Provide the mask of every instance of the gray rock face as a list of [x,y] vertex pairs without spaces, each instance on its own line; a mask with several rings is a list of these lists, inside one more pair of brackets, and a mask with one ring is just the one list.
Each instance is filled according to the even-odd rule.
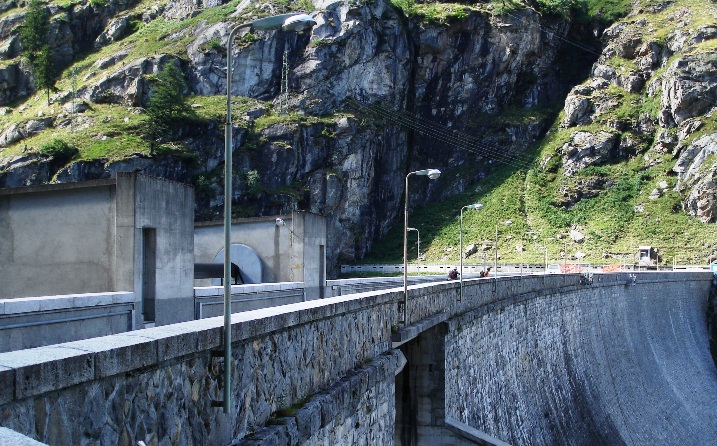
[[[584,167],[645,150],[645,141],[651,141],[652,145],[643,155],[646,167],[657,165],[677,156],[673,171],[679,174],[677,189],[684,194],[683,207],[696,217],[704,221],[713,221],[712,197],[716,193],[709,178],[712,166],[704,164],[714,145],[714,135],[704,135],[705,118],[717,110],[717,67],[713,55],[698,51],[696,45],[717,37],[717,28],[713,25],[705,25],[691,31],[686,25],[691,19],[688,8],[676,9],[671,19],[684,21],[682,25],[670,32],[664,42],[643,40],[642,28],[652,26],[643,20],[618,22],[604,32],[605,46],[600,57],[592,69],[592,77],[573,89],[565,100],[565,114],[561,124],[562,128],[592,124],[614,129],[621,137],[604,130],[579,130],[559,151],[563,156],[564,173],[570,176]],[[568,206],[591,194],[582,195],[580,185],[568,185],[559,191],[563,197],[557,201]],[[658,103],[657,113],[637,113],[640,101]],[[665,194],[666,188],[657,187],[649,195],[650,200],[657,200]],[[635,100],[635,94],[642,95],[641,99]],[[625,97],[631,97],[629,105],[625,101]],[[615,58],[626,59],[626,63]]]
[[571,176],[580,170],[590,165],[601,164],[616,156],[616,151],[619,146],[619,134],[602,131],[594,135],[591,132],[579,131],[573,135],[572,139],[559,150],[563,156],[563,167],[565,175]]
[[175,58],[165,55],[155,57],[142,58],[125,64],[107,76],[99,80],[93,85],[78,90],[78,96],[95,103],[112,103],[135,106],[141,106],[146,104],[151,87],[146,84],[143,74],[157,74],[166,63],[173,63]]
[[103,46],[120,39],[126,34],[129,25],[129,21],[127,17],[119,17],[121,18],[114,19],[110,21],[105,30],[95,41],[95,48],[99,49]]
[[679,174],[677,189],[686,192],[684,207],[690,214],[705,223],[712,223],[717,222],[717,161],[715,157],[717,153],[717,133],[712,133],[696,140],[682,152],[673,170]]
[[50,165],[52,160],[37,154],[25,155],[8,160],[0,164],[0,172],[5,171],[0,177],[0,187],[9,188],[27,186],[45,183],[49,182],[52,177]]
[[18,97],[28,94],[31,90],[31,86],[30,77],[21,68],[19,64],[11,64],[0,69],[0,105],[7,105],[13,102]]
[[168,19],[173,20],[182,19],[190,17],[195,10],[203,3],[199,0],[176,0],[167,3],[167,7],[164,11],[163,16]]
[[669,127],[680,124],[687,119],[702,115],[717,104],[717,68],[708,54],[697,54],[699,55],[685,56],[680,58],[671,64],[663,78],[662,85],[662,106],[665,112],[660,118],[660,124],[664,127]]

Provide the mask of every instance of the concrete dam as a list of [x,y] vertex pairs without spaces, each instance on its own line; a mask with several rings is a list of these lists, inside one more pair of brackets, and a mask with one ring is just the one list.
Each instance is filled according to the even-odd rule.
[[446,342],[447,388],[451,403],[446,406],[447,414],[513,445],[717,445],[717,370],[710,354],[706,325],[705,289],[695,283],[685,283],[674,288],[654,283],[640,287],[628,285],[622,289],[598,288],[589,293],[577,291],[546,299],[536,299],[508,306],[502,311],[487,313],[452,322],[455,327],[465,327]]
[[707,309],[714,276],[705,272],[527,276],[465,280],[462,299],[458,280],[410,286],[405,324],[401,324],[403,296],[401,288],[357,293],[335,288],[333,297],[232,315],[231,408],[227,414],[211,404],[221,398],[223,385],[216,351],[221,348],[222,319],[212,318],[129,332],[122,334],[0,354],[0,435],[24,435],[29,442],[56,445],[193,445],[473,445],[717,445],[717,369],[710,354]]

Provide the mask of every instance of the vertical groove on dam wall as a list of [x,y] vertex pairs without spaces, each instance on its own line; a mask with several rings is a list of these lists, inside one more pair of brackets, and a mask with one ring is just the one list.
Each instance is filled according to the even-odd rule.
[[568,293],[509,303],[499,310],[470,312],[452,320],[446,347],[446,415],[514,445],[717,445],[717,370],[710,354],[706,316],[709,282],[660,282],[586,288]]

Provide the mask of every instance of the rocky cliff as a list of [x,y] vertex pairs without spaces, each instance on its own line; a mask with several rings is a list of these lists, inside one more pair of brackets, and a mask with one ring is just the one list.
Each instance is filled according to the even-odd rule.
[[[600,26],[542,13],[524,6],[478,3],[473,5],[435,4],[439,12],[398,7],[383,0],[364,2],[328,1],[303,2],[317,22],[310,34],[259,32],[243,34],[237,40],[232,95],[254,99],[237,99],[234,124],[235,206],[239,215],[265,215],[301,209],[326,215],[329,221],[328,264],[333,276],[339,264],[361,259],[400,218],[406,172],[435,166],[444,172],[439,181],[412,181],[410,194],[411,208],[473,189],[492,171],[495,161],[519,160],[528,167],[528,149],[546,133],[556,113],[566,105],[556,132],[570,133],[559,147],[547,151],[538,164],[555,166],[566,180],[551,186],[556,206],[570,206],[610,185],[610,179],[569,180],[586,167],[642,156],[646,163],[672,162],[680,181],[668,184],[680,191],[686,211],[705,221],[715,220],[715,149],[711,111],[716,102],[714,47],[715,27],[690,20],[690,7],[668,2],[634,14],[608,29],[599,48]],[[226,37],[234,24],[285,11],[280,4],[183,0],[163,3],[90,0],[48,7],[52,15],[51,45],[55,62],[65,69],[49,106],[43,104],[22,61],[17,33],[25,9],[7,2],[0,17],[0,142],[0,187],[13,187],[52,181],[78,181],[109,176],[120,170],[137,170],[195,184],[198,197],[197,219],[217,218],[221,214],[223,146],[221,106],[226,89]],[[167,135],[163,149],[150,155],[137,130],[159,69],[170,62],[180,66],[187,80],[186,92],[199,117]],[[39,147],[53,136],[72,140],[80,153],[65,165],[37,152]],[[648,38],[649,19],[670,12],[685,25],[669,35]],[[703,5],[700,10],[713,15],[714,6]],[[372,104],[370,113],[354,104]],[[412,115],[411,123],[395,119]]]
[[612,26],[604,34],[604,48],[587,81],[574,88],[567,97],[561,127],[578,129],[559,151],[563,157],[563,171],[568,177],[589,166],[614,162],[638,155],[643,158],[643,167],[664,166],[664,174],[650,195],[650,200],[657,200],[669,186],[681,193],[684,211],[706,223],[717,222],[717,199],[715,185],[717,166],[714,155],[717,151],[717,130],[713,116],[717,102],[717,58],[714,51],[717,34],[717,5],[706,2],[698,8],[693,2],[665,2],[651,5],[646,1],[646,6],[635,10],[627,19]]

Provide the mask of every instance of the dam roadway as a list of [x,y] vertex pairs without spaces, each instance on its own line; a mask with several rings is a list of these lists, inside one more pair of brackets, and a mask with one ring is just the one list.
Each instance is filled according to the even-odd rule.
[[458,280],[411,285],[407,310],[408,324],[401,324],[403,295],[401,288],[351,294],[348,284],[334,286],[323,299],[233,314],[232,319],[232,404],[228,414],[211,405],[221,394],[221,364],[212,352],[221,349],[222,317],[217,317],[21,351],[0,353],[0,427],[0,441],[6,429],[49,445],[136,445],[138,441],[160,445],[468,445],[472,444],[565,445],[717,445],[717,371],[709,351],[707,312],[710,293],[714,294],[713,275],[704,272],[531,276],[465,280],[462,300]]

